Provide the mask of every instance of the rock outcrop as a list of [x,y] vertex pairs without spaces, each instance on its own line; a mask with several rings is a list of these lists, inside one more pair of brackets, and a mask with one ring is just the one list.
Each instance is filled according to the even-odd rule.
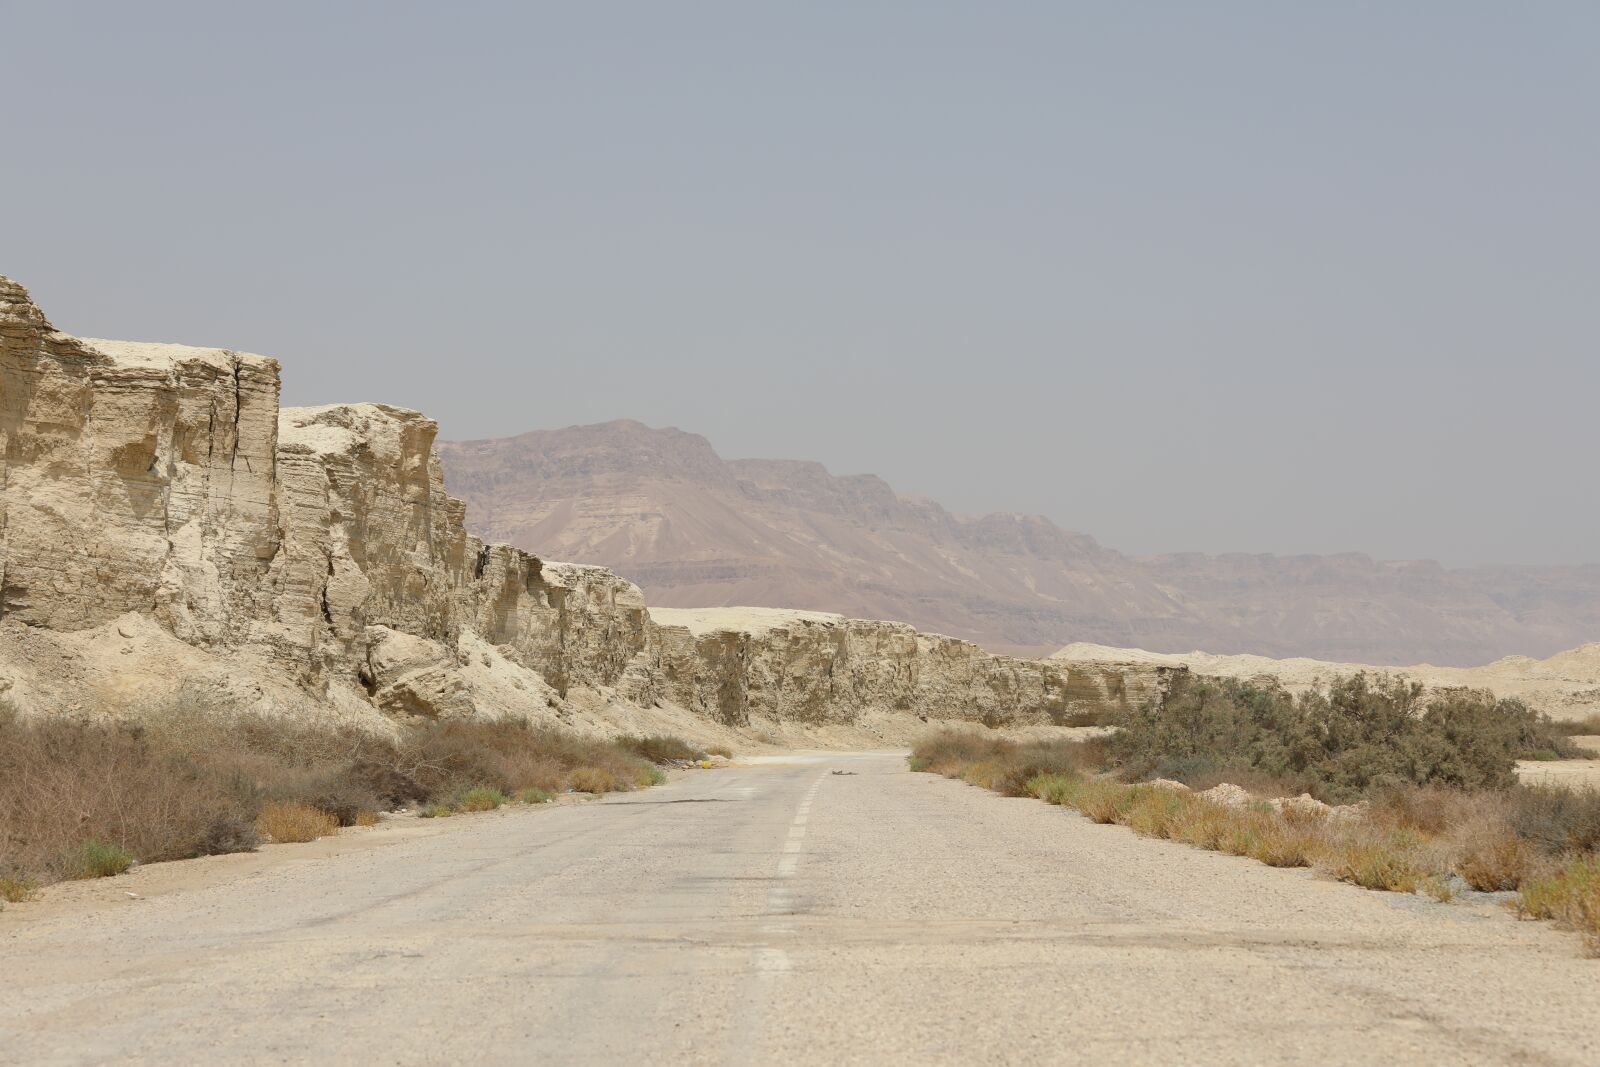
[[689,713],[730,728],[761,722],[818,726],[848,724],[874,713],[1001,724],[1059,724],[1076,714],[1160,697],[1168,671],[1013,660],[900,624],[793,613],[666,613],[653,620],[638,587],[601,567],[549,562],[506,544],[487,545],[465,530],[463,503],[446,494],[432,421],[413,411],[369,403],[279,410],[279,364],[265,357],[218,349],[77,339],[55,330],[18,284],[0,278],[0,642],[0,694],[57,707],[127,699],[127,680],[203,672],[254,698],[404,718],[511,714],[572,719],[577,708],[613,705]]
[[265,610],[258,575],[279,548],[274,486],[278,384],[277,362],[262,357],[214,349],[77,340],[55,331],[19,285],[0,277],[0,574],[0,616],[55,629],[85,629],[133,611],[151,614],[186,642],[238,644]]
[[921,633],[902,623],[847,619],[823,613],[766,609],[655,609],[651,615],[660,628],[655,664],[669,698],[730,725],[744,725],[752,717],[817,724],[847,722],[875,708],[904,712],[929,722],[978,721],[991,726],[1061,725],[1163,699],[1175,672],[1167,667],[1023,660],[990,655],[967,641]]
[[1447,667],[1425,664],[1397,667],[1296,658],[1278,659],[1254,655],[1219,655],[1198,651],[1181,654],[1157,653],[1135,648],[1117,648],[1078,642],[1061,649],[1050,658],[1079,665],[1099,663],[1125,670],[1141,664],[1154,668],[1183,668],[1200,675],[1272,681],[1293,692],[1301,692],[1345,676],[1364,673],[1407,678],[1440,693],[1452,690],[1492,690],[1497,696],[1518,699],[1558,720],[1582,719],[1600,712],[1600,643],[1589,643],[1541,660],[1520,656],[1507,657],[1476,667]]

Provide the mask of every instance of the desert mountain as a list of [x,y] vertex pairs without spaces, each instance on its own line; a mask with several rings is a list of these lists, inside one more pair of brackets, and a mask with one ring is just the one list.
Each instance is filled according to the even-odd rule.
[[1177,652],[1194,648],[1371,663],[1477,664],[1509,654],[1547,655],[1600,637],[1600,566],[1446,568],[1432,561],[1378,561],[1366,556],[1177,555],[1132,558],[1036,516],[998,514],[975,518],[956,515],[930,501],[902,496],[875,475],[834,476],[818,463],[784,460],[723,460],[701,435],[619,421],[440,445],[448,488],[468,503],[468,524],[484,536],[563,558],[613,567],[639,583],[652,603],[670,607],[773,606],[900,620],[1004,650],[1046,652],[1072,640]]

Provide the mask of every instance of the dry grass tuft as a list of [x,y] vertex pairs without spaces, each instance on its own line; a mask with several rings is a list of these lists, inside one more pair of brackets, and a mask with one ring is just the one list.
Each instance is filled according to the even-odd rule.
[[261,835],[279,843],[309,842],[336,832],[340,823],[333,814],[307,804],[291,801],[272,801],[262,806],[256,818],[256,829]]
[[1443,879],[1448,873],[1420,836],[1412,832],[1401,830],[1389,831],[1368,827],[1350,831],[1320,851],[1315,864],[1331,876],[1369,889],[1409,893],[1417,892],[1429,878]]
[[135,857],[125,849],[117,845],[94,841],[87,841],[73,855],[71,869],[73,879],[88,879],[115,876],[126,872],[136,863]]
[[1487,892],[1516,890],[1535,864],[1538,857],[1525,841],[1509,833],[1498,834],[1464,842],[1454,864],[1455,869],[1472,889]]
[[614,771],[609,768],[600,766],[583,766],[574,769],[570,776],[571,789],[578,792],[601,794],[621,789]]
[[1553,919],[1577,930],[1582,937],[1586,948],[1591,954],[1600,955],[1600,856],[1589,855],[1572,858],[1564,868],[1551,875],[1530,879],[1522,886],[1519,911],[1523,914],[1535,918]]
[[454,805],[457,812],[482,812],[496,809],[508,802],[509,798],[500,789],[490,786],[478,786],[463,792]]
[[9,876],[0,878],[0,898],[11,903],[20,903],[32,900],[37,896],[40,888],[39,884],[35,879],[24,877]]
[[625,736],[618,738],[617,742],[623,749],[654,763],[663,763],[671,761],[691,762],[704,758],[705,753],[681,739],[671,735],[651,735],[647,736]]

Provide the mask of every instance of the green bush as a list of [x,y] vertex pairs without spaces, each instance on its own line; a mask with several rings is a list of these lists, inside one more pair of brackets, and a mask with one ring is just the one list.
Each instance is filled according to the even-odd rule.
[[490,786],[479,786],[462,792],[454,806],[458,812],[479,812],[493,810],[508,802],[509,798],[500,789]]
[[1358,674],[1296,696],[1275,685],[1227,679],[1193,678],[1180,680],[1162,704],[1147,707],[1127,717],[1121,730],[1107,741],[1113,755],[1129,777],[1165,777],[1190,782],[1234,768],[1274,777],[1333,801],[1350,800],[1380,789],[1433,783],[1463,789],[1501,788],[1513,785],[1515,761],[1542,750],[1562,752],[1573,748],[1544,717],[1517,700],[1498,700],[1486,692],[1448,692],[1425,701],[1421,684]]
[[113,876],[124,873],[134,865],[135,857],[121,846],[95,841],[87,841],[80,847],[74,858],[73,868],[76,878],[85,879]]

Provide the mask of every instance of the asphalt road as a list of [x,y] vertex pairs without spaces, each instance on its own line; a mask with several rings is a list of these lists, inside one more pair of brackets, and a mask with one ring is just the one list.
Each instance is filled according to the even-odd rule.
[[1380,894],[1094,825],[1067,811],[909,772],[897,754],[817,755],[687,775],[663,787],[580,806],[511,810],[455,820],[449,831],[356,852],[275,864],[205,887],[0,928],[0,1062],[21,1064],[1062,1063],[1201,1064],[1600,1063],[1600,961],[1582,958],[1575,936],[1476,907]]

